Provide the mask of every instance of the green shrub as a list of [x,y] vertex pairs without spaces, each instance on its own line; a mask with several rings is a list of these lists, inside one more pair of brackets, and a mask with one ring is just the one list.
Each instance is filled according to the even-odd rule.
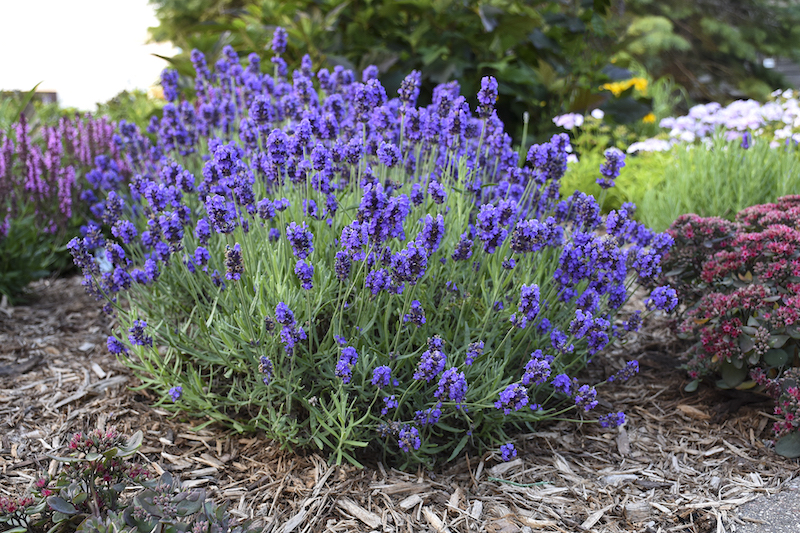
[[771,148],[769,140],[759,137],[750,137],[750,147],[745,149],[740,141],[726,141],[722,135],[715,135],[709,143],[688,146],[680,145],[673,147],[671,160],[664,168],[663,179],[645,194],[640,205],[640,216],[647,226],[663,231],[682,214],[692,213],[705,217],[720,217],[732,220],[737,213],[748,206],[773,202],[779,197],[800,191],[800,152],[794,142],[789,142],[777,148]]

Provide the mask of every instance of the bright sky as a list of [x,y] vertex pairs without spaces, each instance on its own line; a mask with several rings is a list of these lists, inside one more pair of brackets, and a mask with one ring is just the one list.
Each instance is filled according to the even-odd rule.
[[157,25],[153,8],[144,0],[0,0],[0,90],[17,90],[28,91],[40,82],[39,90],[56,90],[61,105],[86,110],[94,110],[96,102],[105,102],[123,90],[145,89],[156,82],[167,63],[151,54],[155,53],[169,57],[178,52],[169,45],[144,44],[148,39],[147,27]]

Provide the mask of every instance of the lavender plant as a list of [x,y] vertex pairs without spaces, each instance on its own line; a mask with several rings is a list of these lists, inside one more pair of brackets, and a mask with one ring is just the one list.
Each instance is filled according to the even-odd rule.
[[[224,423],[238,431],[259,429],[286,446],[324,449],[334,461],[358,464],[358,450],[397,455],[400,464],[452,459],[467,447],[480,450],[508,443],[511,433],[549,419],[587,420],[597,405],[597,384],[580,383],[576,376],[597,352],[635,327],[638,316],[618,328],[614,318],[639,281],[653,279],[672,240],[631,220],[632,205],[603,218],[595,199],[579,192],[563,200],[558,194],[570,141],[564,134],[530,149],[522,166],[496,113],[497,81],[483,78],[474,115],[454,81],[437,87],[431,105],[418,105],[419,73],[410,73],[392,100],[369,68],[358,82],[354,73],[341,68],[313,70],[309,59],[289,77],[279,53],[272,58],[273,74],[263,74],[256,55],[243,65],[229,48],[212,72],[201,53],[194,53],[196,101],[182,101],[169,71],[162,79],[167,100],[162,120],[150,122],[157,144],[131,129],[120,144],[137,172],[127,197],[109,194],[104,215],[112,235],[94,231],[70,242],[70,249],[85,275],[85,284],[119,323],[107,346],[142,379],[142,387],[160,392],[165,406]],[[601,418],[606,427],[623,423],[624,414]],[[607,235],[594,232],[605,224]]]
[[0,293],[12,301],[31,280],[71,266],[65,246],[68,239],[89,217],[101,218],[105,206],[94,192],[103,188],[102,196],[125,183],[128,173],[127,162],[118,156],[114,135],[114,125],[105,119],[96,119],[89,116],[72,118],[62,117],[57,122],[40,124],[31,127],[23,114],[7,132],[0,132]]

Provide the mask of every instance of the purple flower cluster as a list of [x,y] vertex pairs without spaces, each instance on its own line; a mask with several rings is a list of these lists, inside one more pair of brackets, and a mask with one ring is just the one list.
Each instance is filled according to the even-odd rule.
[[133,321],[133,325],[129,329],[128,341],[133,345],[144,346],[153,346],[153,338],[145,334],[145,328],[148,326],[146,321],[137,319]]
[[472,365],[476,358],[483,354],[484,350],[484,341],[476,341],[471,343],[468,347],[465,358],[465,365],[469,366]]
[[646,302],[647,309],[656,309],[668,312],[672,311],[678,304],[678,299],[676,290],[669,286],[662,286],[654,288]]
[[607,381],[611,382],[618,381],[626,381],[632,377],[639,372],[639,366],[638,361],[634,360],[626,363],[624,367],[613,375],[609,377]]
[[335,368],[335,372],[336,376],[342,379],[345,384],[349,383],[352,377],[352,371],[358,359],[358,354],[354,347],[347,346],[343,349]]
[[294,314],[284,302],[280,302],[276,307],[275,314],[275,319],[282,327],[280,334],[280,339],[283,344],[286,354],[290,356],[294,354],[294,349],[298,342],[306,340],[307,336],[304,329],[296,323]]
[[609,414],[600,416],[598,420],[601,427],[606,428],[611,428],[618,427],[624,425],[626,418],[624,412],[620,412],[614,413],[609,413]]
[[540,288],[536,285],[522,285],[521,292],[520,303],[518,308],[519,314],[515,313],[510,319],[514,326],[521,329],[525,328],[528,322],[534,320],[539,313],[540,309]]
[[398,437],[398,445],[402,451],[407,453],[418,450],[421,446],[421,441],[418,429],[412,426],[404,426],[400,431]]
[[551,356],[545,356],[541,350],[536,350],[531,354],[531,358],[525,366],[525,372],[522,378],[522,384],[527,386],[531,384],[539,385],[545,383],[548,379],[551,373],[551,368],[550,364],[555,358]]
[[625,161],[626,155],[620,150],[616,148],[608,148],[604,154],[606,159],[604,163],[600,165],[600,170],[601,176],[596,180],[602,189],[607,189],[613,187],[615,183],[615,179],[619,177],[621,169],[625,166]]
[[452,367],[444,372],[441,376],[439,381],[437,390],[434,392],[434,396],[441,401],[448,399],[454,402],[458,410],[466,398],[467,388],[467,382],[464,372],[458,372],[457,367]]
[[443,351],[444,343],[442,339],[438,335],[428,339],[428,349],[423,353],[417,366],[416,371],[413,376],[413,379],[430,381],[436,376],[444,370],[446,363],[446,357]]
[[241,277],[241,275],[244,271],[241,252],[241,247],[239,243],[236,243],[233,248],[227,246],[225,255],[226,275],[226,279],[238,281]]
[[528,393],[527,389],[518,383],[510,385],[499,394],[499,400],[494,403],[495,408],[502,409],[505,415],[509,414],[513,411],[517,411],[528,405],[529,401]]
[[301,260],[297,260],[294,271],[298,278],[301,284],[301,287],[306,290],[311,290],[313,287],[313,283],[314,267]]
[[169,389],[168,393],[171,398],[173,402],[177,402],[181,397],[183,392],[183,390],[182,386],[173,386],[173,387]]
[[501,458],[504,462],[508,462],[512,458],[517,456],[517,451],[514,444],[509,442],[500,446]]
[[410,322],[414,324],[419,327],[425,324],[426,320],[424,310],[421,304],[418,300],[413,300],[411,303],[409,313],[405,314],[403,318],[404,323]]
[[395,379],[393,379],[390,367],[383,365],[374,369],[371,383],[378,388],[382,389],[392,385],[396,386],[400,383]]

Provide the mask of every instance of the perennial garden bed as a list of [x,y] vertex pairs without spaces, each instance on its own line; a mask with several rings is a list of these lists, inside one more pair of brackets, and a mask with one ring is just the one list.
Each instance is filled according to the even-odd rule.
[[800,470],[795,462],[777,456],[768,446],[771,435],[771,399],[751,393],[727,393],[703,386],[694,394],[682,392],[686,373],[674,367],[683,348],[672,341],[663,318],[652,317],[647,325],[623,346],[611,346],[591,368],[591,372],[611,374],[631,359],[639,359],[641,372],[625,385],[609,386],[603,397],[628,415],[626,425],[613,429],[562,422],[543,424],[537,432],[516,436],[517,458],[505,463],[489,452],[481,457],[463,456],[434,471],[402,472],[371,461],[362,470],[349,466],[332,466],[320,455],[286,452],[260,434],[236,434],[218,425],[196,430],[202,420],[186,419],[151,406],[158,398],[131,389],[137,381],[107,350],[104,343],[112,324],[82,288],[79,277],[41,281],[33,284],[31,305],[0,308],[0,497],[22,494],[38,475],[57,466],[47,457],[68,441],[74,432],[115,426],[127,436],[141,428],[145,439],[139,455],[155,472],[170,471],[191,487],[204,487],[214,501],[227,501],[234,516],[255,519],[269,531],[528,531],[716,531],[741,521],[733,510],[760,494],[775,493]]

